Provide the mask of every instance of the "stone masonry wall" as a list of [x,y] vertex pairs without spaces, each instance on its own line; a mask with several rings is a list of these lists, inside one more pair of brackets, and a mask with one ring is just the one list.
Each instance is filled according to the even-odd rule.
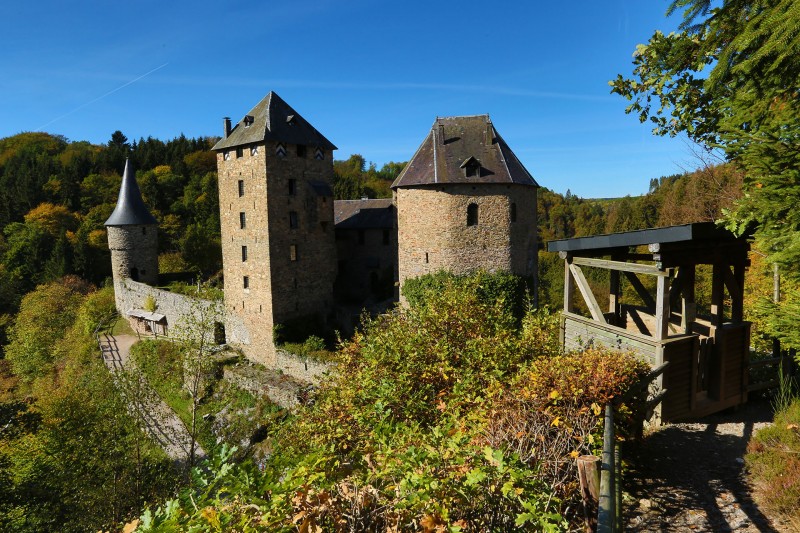
[[[235,149],[217,154],[219,182],[221,229],[224,271],[226,311],[240,317],[249,335],[249,343],[240,338],[229,337],[229,342],[240,347],[250,359],[273,368],[276,364],[276,353],[273,338],[274,325],[291,319],[319,313],[323,318],[331,313],[333,301],[333,284],[336,273],[336,260],[333,221],[333,198],[318,195],[311,185],[311,181],[325,182],[332,186],[332,151],[325,151],[323,160],[314,159],[314,147],[307,147],[304,157],[297,155],[297,145],[285,144],[286,155],[281,157],[276,154],[277,142],[242,147],[240,158]],[[290,215],[293,211],[297,226],[291,228]],[[294,188],[290,190],[289,180],[294,180]],[[247,246],[246,260],[242,253]],[[248,287],[243,286],[246,275]],[[245,223],[242,228],[242,212]]]
[[[506,271],[525,276],[535,275],[536,262],[536,188],[509,184],[451,184],[447,185],[398,189],[395,195],[398,231],[398,266],[400,287],[408,279],[444,269],[460,275],[484,268],[488,272]],[[478,207],[478,224],[467,226],[467,207],[474,202]],[[516,222],[511,222],[511,203],[516,204]]]
[[158,281],[158,254],[157,225],[132,225],[130,226],[108,226],[107,231],[109,248],[111,252],[112,271],[114,279],[122,279],[131,278],[132,269],[138,270],[138,281],[155,285]]

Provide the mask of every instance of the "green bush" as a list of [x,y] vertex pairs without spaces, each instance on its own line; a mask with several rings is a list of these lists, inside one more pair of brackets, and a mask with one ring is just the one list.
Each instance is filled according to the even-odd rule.
[[[337,371],[321,384],[313,402],[299,408],[271,440],[273,454],[260,471],[247,464],[235,465],[218,457],[198,489],[182,493],[179,499],[142,516],[142,524],[150,531],[186,530],[193,528],[284,531],[303,530],[454,531],[567,530],[575,516],[575,484],[564,468],[555,477],[549,461],[572,462],[572,453],[592,449],[591,433],[597,429],[599,405],[638,377],[641,368],[631,357],[597,352],[584,359],[578,356],[556,357],[557,319],[546,311],[528,311],[518,319],[504,297],[487,297],[489,284],[483,274],[471,278],[445,279],[437,290],[428,290],[414,306],[365,321],[360,332],[337,353]],[[511,398],[521,398],[537,415],[517,410],[545,441],[536,444],[547,456],[516,446],[514,434],[499,414],[515,407]]]
[[797,504],[800,499],[800,398],[796,398],[782,410],[776,413],[773,424],[756,432],[749,443],[745,459],[752,482],[756,490],[757,501],[766,510],[780,517],[796,528],[800,528],[800,509]]
[[451,285],[457,286],[467,290],[474,290],[479,301],[486,303],[501,302],[507,307],[513,316],[519,319],[523,316],[528,306],[530,293],[533,286],[531,280],[507,272],[489,273],[483,270],[471,275],[458,275],[442,270],[437,272],[406,280],[402,288],[402,294],[406,299],[411,307],[416,307],[425,303],[431,293],[441,292]]

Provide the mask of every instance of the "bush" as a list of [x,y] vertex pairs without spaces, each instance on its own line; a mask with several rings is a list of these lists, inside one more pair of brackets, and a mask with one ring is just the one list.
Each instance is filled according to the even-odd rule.
[[532,288],[531,280],[507,272],[491,273],[482,270],[472,275],[457,275],[447,271],[441,271],[406,280],[402,288],[402,293],[411,307],[417,307],[427,302],[430,294],[443,291],[448,287],[454,285],[467,290],[474,290],[479,300],[484,303],[502,302],[516,319],[521,319],[527,309],[529,300],[529,293]]
[[759,503],[765,510],[783,518],[796,528],[800,528],[800,508],[796,505],[800,498],[800,397],[796,399],[776,414],[772,425],[757,431],[749,443],[745,460],[753,483],[756,489],[756,496]]

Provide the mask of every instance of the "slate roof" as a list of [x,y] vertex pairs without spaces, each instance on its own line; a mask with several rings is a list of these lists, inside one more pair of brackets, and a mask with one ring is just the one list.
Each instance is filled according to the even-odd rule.
[[334,205],[334,212],[335,228],[340,229],[392,228],[394,219],[392,199],[362,199],[360,200],[335,200]]
[[316,146],[333,151],[337,148],[274,92],[271,91],[234,126],[228,136],[222,139],[212,148],[216,151],[266,141],[277,141],[299,145]]
[[105,223],[106,226],[147,225],[154,225],[158,223],[149,211],[142,198],[140,190],[136,181],[135,174],[131,167],[130,162],[126,160],[125,168],[123,173],[121,186],[117,203],[114,210]]
[[[449,117],[437,118],[428,134],[410,161],[392,184],[392,188],[409,186],[462,183],[512,183],[539,187],[533,177],[524,167],[495,129],[488,115]],[[469,170],[473,165],[471,159],[476,160],[481,166],[475,176],[468,176]]]

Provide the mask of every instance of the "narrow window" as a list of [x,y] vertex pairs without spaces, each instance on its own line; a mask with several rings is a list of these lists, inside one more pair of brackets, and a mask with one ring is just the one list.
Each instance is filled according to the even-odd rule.
[[241,249],[242,262],[246,262],[248,257],[248,255],[247,246],[242,246]]
[[255,156],[258,155],[259,148],[258,145],[252,145],[250,149],[250,154],[251,156]]
[[244,276],[243,279],[243,288],[245,289],[249,289],[249,276]]
[[383,230],[382,241],[383,245],[389,245],[390,243],[390,232],[387,228]]
[[361,245],[365,244],[365,232],[363,229],[359,229],[358,232],[358,244]]
[[429,259],[428,252],[426,252],[425,255],[425,262],[426,264],[429,263]]
[[288,182],[288,194],[291,195],[295,195],[296,193],[296,179],[289,179]]
[[306,155],[306,147],[307,146],[298,144],[296,147],[296,153],[298,157],[304,158]]
[[467,215],[467,226],[476,226],[478,223],[478,205],[474,203],[468,204]]
[[246,225],[246,216],[245,212],[241,212],[239,213],[240,223],[240,229],[245,229]]
[[243,148],[241,147],[237,147],[236,150],[236,157],[239,158],[243,157]]
[[243,197],[244,195],[244,180],[238,180],[238,195],[239,197]]
[[286,155],[286,149],[284,144],[282,143],[277,143],[275,150],[276,155],[281,158],[285,157]]
[[142,229],[142,234],[145,235],[147,234],[147,228],[143,226]]
[[223,157],[225,161],[231,160],[230,159],[230,151],[227,150],[223,152]]
[[297,261],[297,249],[296,245],[292,244],[294,245],[290,245],[289,256],[290,254],[290,261]]
[[510,207],[510,219],[512,223],[517,221],[517,211],[516,204],[511,202]]
[[298,227],[298,219],[297,212],[293,211],[289,211],[289,219],[290,229],[297,229]]
[[318,146],[315,150],[315,154],[314,155],[315,159],[320,160],[324,160],[324,154],[323,150],[319,147]]

